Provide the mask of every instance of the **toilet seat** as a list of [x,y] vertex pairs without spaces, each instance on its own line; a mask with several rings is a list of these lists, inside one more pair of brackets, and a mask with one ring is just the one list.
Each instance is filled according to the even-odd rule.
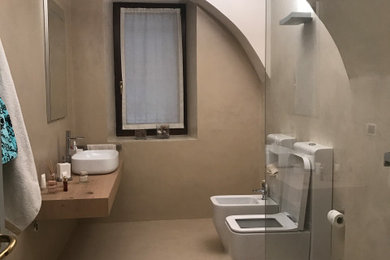
[[[286,212],[282,212],[275,214],[269,214],[247,215],[234,215],[226,217],[226,223],[230,229],[234,232],[239,233],[256,233],[275,232],[281,232],[298,231],[298,224],[291,219],[290,215]],[[261,223],[253,225],[253,222],[257,220]],[[269,222],[266,226],[265,223],[268,221]]]

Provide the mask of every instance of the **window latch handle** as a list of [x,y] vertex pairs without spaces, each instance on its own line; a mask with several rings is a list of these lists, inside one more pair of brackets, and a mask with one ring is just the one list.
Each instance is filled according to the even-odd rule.
[[121,91],[121,95],[123,95],[123,82],[122,79],[119,83],[119,87]]
[[120,92],[122,96],[123,94],[123,81],[120,81]]

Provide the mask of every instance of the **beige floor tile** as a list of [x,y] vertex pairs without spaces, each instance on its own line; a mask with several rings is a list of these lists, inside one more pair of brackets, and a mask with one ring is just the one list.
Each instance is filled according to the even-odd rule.
[[133,222],[109,223],[81,223],[73,235],[61,257],[60,260],[147,260],[230,260],[229,256],[223,249],[216,232],[210,219],[193,219],[189,220],[171,220],[155,221]]

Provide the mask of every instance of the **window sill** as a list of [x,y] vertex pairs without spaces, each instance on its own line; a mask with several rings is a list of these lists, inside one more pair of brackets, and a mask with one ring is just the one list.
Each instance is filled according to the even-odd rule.
[[185,135],[173,135],[166,139],[161,139],[157,138],[154,136],[148,136],[147,139],[135,139],[135,137],[131,136],[122,137],[114,136],[108,137],[107,141],[111,143],[133,143],[152,142],[167,142],[186,141],[197,141],[198,139],[197,137]]

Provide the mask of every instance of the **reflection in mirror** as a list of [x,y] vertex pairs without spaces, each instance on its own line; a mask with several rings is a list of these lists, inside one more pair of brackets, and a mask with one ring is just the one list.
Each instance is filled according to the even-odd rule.
[[53,0],[44,0],[45,28],[45,56],[46,70],[46,95],[47,117],[48,122],[60,119],[65,117],[67,112],[67,65],[66,42],[66,26],[64,10]]

